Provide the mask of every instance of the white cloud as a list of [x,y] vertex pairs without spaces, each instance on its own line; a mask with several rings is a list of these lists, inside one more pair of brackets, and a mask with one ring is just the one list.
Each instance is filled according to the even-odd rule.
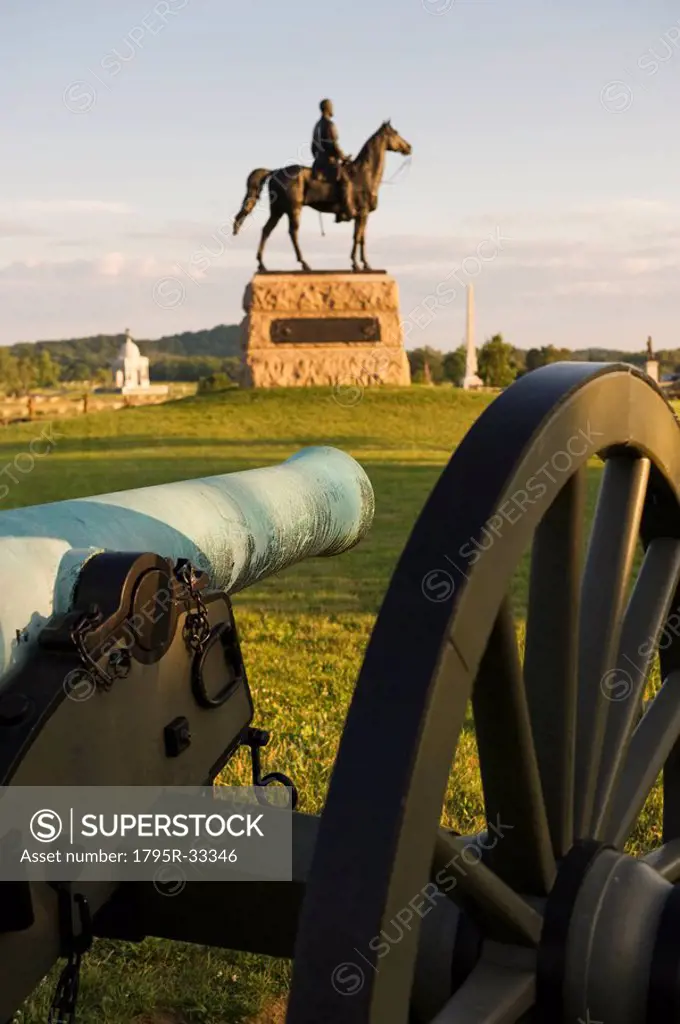
[[40,214],[45,215],[55,214],[90,213],[126,214],[134,211],[128,204],[114,201],[90,199],[60,199],[58,200],[19,200],[12,202],[0,202],[0,214],[6,213],[12,215]]
[[[403,317],[434,293],[438,283],[478,251],[479,243],[502,234],[503,249],[473,277],[477,294],[480,339],[499,330],[522,348],[551,342],[576,348],[592,344],[638,348],[650,332],[659,346],[674,347],[677,272],[680,268],[680,207],[634,198],[557,211],[482,217],[446,235],[382,235],[369,224],[368,256],[374,268],[387,267],[398,279]],[[68,231],[62,232],[60,254],[54,242],[39,246],[30,239],[10,245],[13,263],[0,268],[0,343],[120,331],[127,323],[139,337],[146,337],[240,321],[243,290],[255,268],[255,252],[266,210],[259,210],[236,239],[229,234],[230,219],[217,217],[213,223],[177,219],[155,227],[151,220],[138,219],[118,230],[89,225],[95,214],[82,209],[83,218],[69,217],[70,238],[84,240],[80,251],[68,245]],[[352,233],[344,226],[321,238],[309,211],[301,233],[302,250],[312,267],[346,270]],[[409,345],[428,344],[445,349],[457,346],[464,332],[464,289],[457,286],[455,302],[438,310],[430,325],[410,336]],[[266,247],[265,262],[270,269],[296,269],[285,219]],[[154,300],[154,285],[167,276],[181,281],[186,294],[177,309],[163,309]],[[123,212],[124,204],[85,200],[104,212]],[[22,219],[7,218],[9,227],[32,225],[25,208]]]
[[22,221],[6,220],[0,219],[0,239],[11,239],[27,237],[35,237],[44,236],[50,234],[39,226],[31,225]]
[[631,295],[631,283],[607,280],[585,280],[556,285],[553,290],[553,294],[557,296],[583,295],[598,296],[610,296]]
[[593,204],[577,207],[568,213],[568,216],[577,216],[590,217],[596,219],[602,217],[621,216],[625,217],[676,216],[680,215],[680,206],[655,200],[631,197],[633,198],[615,199],[597,204]]
[[160,227],[141,228],[126,232],[125,237],[138,241],[170,240],[199,244],[203,241],[208,241],[214,236],[219,236],[222,227],[222,234],[231,235],[231,224],[234,217],[226,217],[221,221],[216,222],[196,221],[171,221]]
[[120,279],[122,283],[153,280],[170,273],[172,266],[170,262],[159,261],[152,257],[132,258],[118,252],[109,252],[93,260],[66,260],[54,261],[29,258],[0,267],[0,287],[7,285],[41,288],[46,282],[61,282],[66,286],[77,284],[85,288],[96,283],[102,279]]
[[126,258],[121,252],[112,252],[101,257],[95,262],[96,271],[103,276],[118,277],[126,264]]

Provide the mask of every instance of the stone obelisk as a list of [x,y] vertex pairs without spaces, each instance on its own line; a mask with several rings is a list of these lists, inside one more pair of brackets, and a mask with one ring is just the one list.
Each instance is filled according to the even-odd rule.
[[473,285],[469,284],[467,288],[467,310],[466,333],[466,360],[465,375],[461,383],[462,388],[468,390],[483,387],[483,382],[476,373],[478,369],[475,342],[474,292]]

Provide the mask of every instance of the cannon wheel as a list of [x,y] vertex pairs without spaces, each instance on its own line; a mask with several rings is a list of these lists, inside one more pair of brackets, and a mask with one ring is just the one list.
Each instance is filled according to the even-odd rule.
[[[650,380],[628,366],[564,363],[528,374],[500,396],[469,431],[426,503],[397,566],[372,634],[344,730],[321,824],[298,932],[288,1024],[506,1024],[517,1021],[624,1024],[679,1021],[680,1015],[680,830],[680,628],[665,628],[680,607],[680,432],[671,408]],[[488,830],[477,837],[461,837],[439,827],[447,782],[470,698],[474,714]],[[649,793],[663,770],[663,844],[644,858],[621,852]],[[531,562],[525,653],[519,652],[508,592],[512,575],[528,550]],[[585,535],[587,461],[597,453],[605,463],[589,540]],[[665,682],[642,716],[643,694],[657,648]],[[633,581],[633,560],[641,539],[645,558]],[[439,935],[424,942],[435,917]]]

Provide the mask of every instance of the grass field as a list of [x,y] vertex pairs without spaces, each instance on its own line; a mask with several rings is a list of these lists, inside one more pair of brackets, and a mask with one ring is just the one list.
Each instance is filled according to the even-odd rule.
[[[453,449],[492,397],[415,386],[411,389],[368,391],[356,406],[342,407],[327,389],[239,392],[191,398],[152,408],[97,414],[55,424],[55,449],[12,485],[2,507],[13,507],[256,467],[280,461],[306,445],[329,444],[343,449],[362,462],[376,493],[376,519],[370,538],[347,555],[305,563],[236,597],[235,605],[257,711],[256,723],[275,732],[266,763],[293,776],[301,792],[300,810],[318,812],[322,807],[337,745],[365,646],[393,567],[419,511]],[[288,964],[251,956],[149,940],[139,945],[98,942],[84,963],[79,1019],[82,1024],[237,1024],[256,1020],[274,1024],[288,986]],[[447,801],[446,815],[452,826],[469,833],[482,827],[482,806],[474,736],[466,731],[461,741]],[[5,429],[0,436],[0,474],[43,428],[27,424]],[[53,974],[15,1018],[18,1023],[44,1021],[56,978]],[[658,836],[659,793],[655,794],[634,844],[651,845]],[[513,596],[520,620],[526,598],[526,571],[519,571]],[[229,768],[225,781],[246,780],[244,760]],[[593,494],[600,473],[596,465],[590,469]]]

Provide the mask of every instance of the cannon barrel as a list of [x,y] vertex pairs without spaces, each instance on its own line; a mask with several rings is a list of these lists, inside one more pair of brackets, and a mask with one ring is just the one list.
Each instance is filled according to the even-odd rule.
[[48,616],[68,610],[81,566],[94,554],[103,550],[151,552],[173,559],[186,558],[209,575],[211,586],[233,593],[309,557],[338,554],[354,546],[370,530],[375,500],[367,475],[354,459],[333,447],[306,448],[277,466],[0,512],[0,673],[6,669],[35,637]]

